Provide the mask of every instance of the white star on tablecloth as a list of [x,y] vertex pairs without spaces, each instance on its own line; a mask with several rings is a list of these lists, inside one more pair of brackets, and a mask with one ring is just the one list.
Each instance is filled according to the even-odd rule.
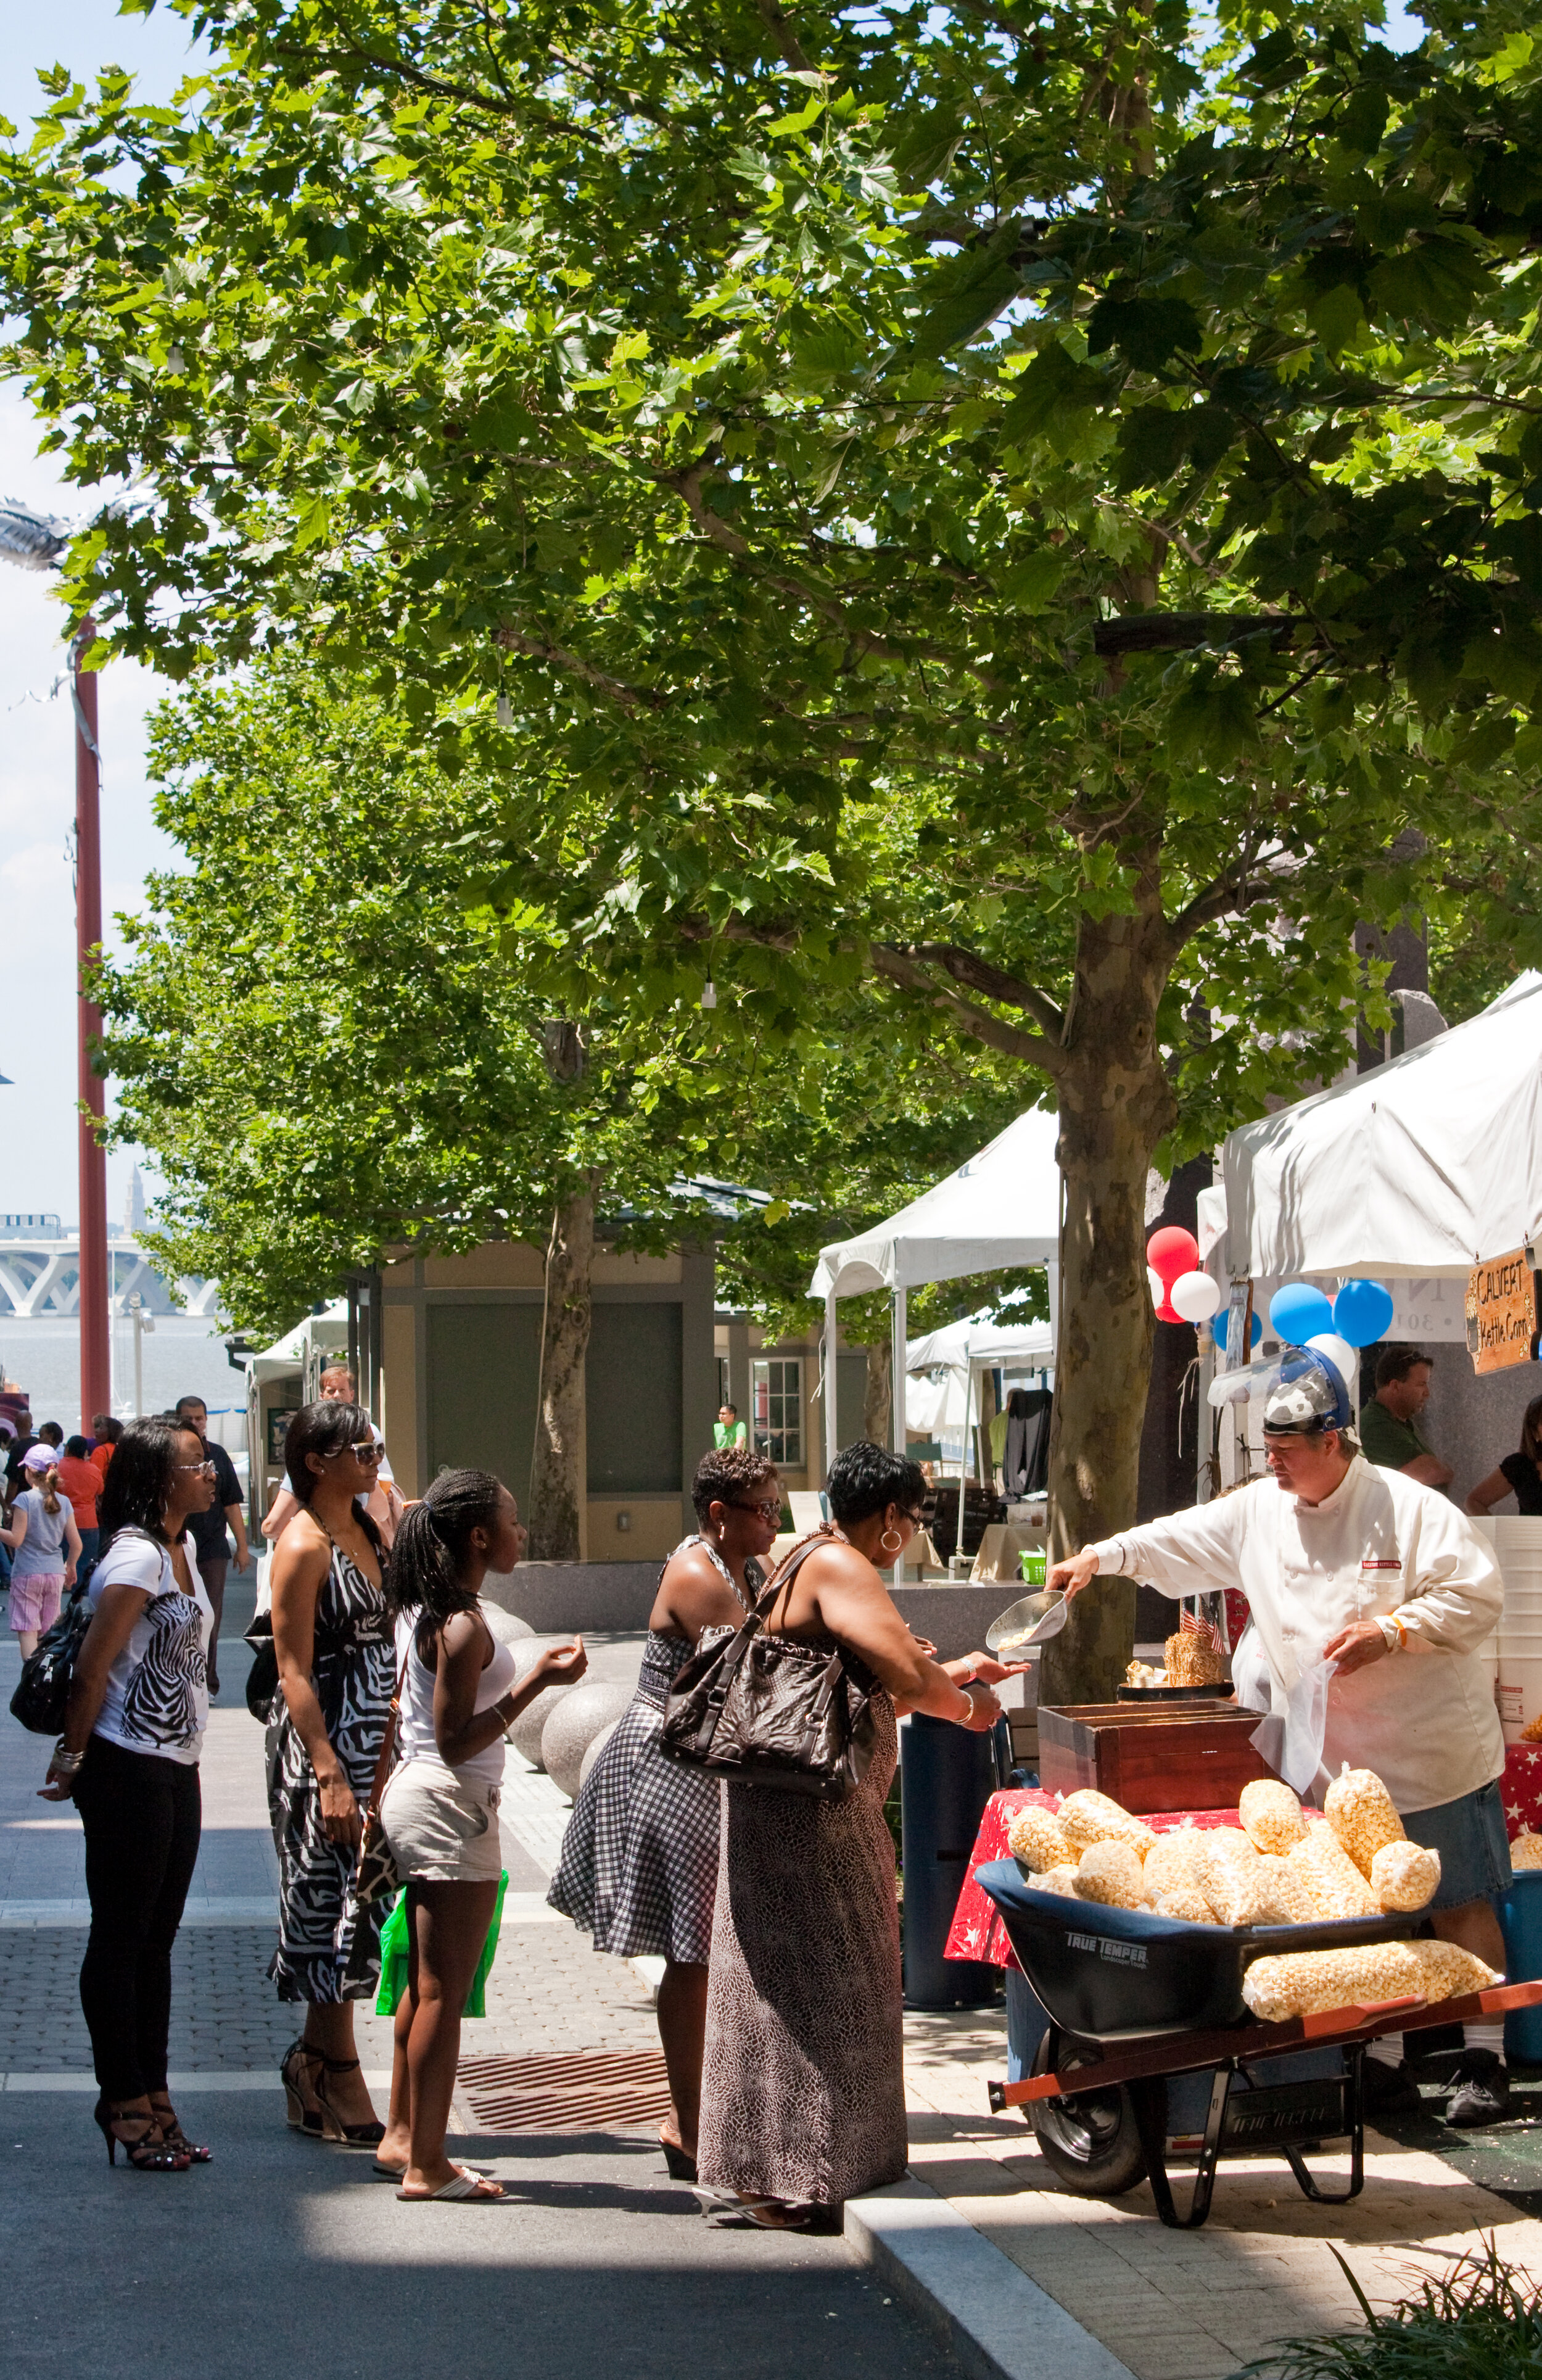
[[1519,1821],[1522,1816],[1522,1807],[1517,1802],[1505,1805],[1508,1815]]

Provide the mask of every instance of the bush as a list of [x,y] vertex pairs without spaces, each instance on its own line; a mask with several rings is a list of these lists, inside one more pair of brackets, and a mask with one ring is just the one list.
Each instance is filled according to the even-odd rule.
[[1334,2252],[1366,2317],[1364,2330],[1335,2337],[1298,2338],[1282,2341],[1269,2356],[1245,2367],[1246,2373],[1275,2375],[1275,2380],[1542,2380],[1542,2288],[1500,2258],[1491,2234],[1482,2252],[1455,2257],[1442,2277],[1423,2279],[1417,2294],[1387,2311],[1374,2310],[1342,2256]]

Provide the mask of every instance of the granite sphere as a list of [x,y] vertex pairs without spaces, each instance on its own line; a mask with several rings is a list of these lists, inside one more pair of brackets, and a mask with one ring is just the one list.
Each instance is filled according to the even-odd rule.
[[598,1731],[617,1721],[632,1699],[632,1690],[619,1682],[594,1681],[578,1683],[561,1698],[545,1721],[540,1746],[541,1765],[562,1791],[573,1799],[579,1789],[583,1755]]

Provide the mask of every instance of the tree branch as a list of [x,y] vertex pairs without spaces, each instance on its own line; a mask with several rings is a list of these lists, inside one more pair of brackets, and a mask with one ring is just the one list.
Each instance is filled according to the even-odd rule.
[[492,631],[492,640],[502,650],[522,653],[563,670],[604,691],[629,711],[641,707],[655,709],[662,707],[666,698],[655,692],[632,686],[602,671],[575,654],[545,639],[528,636],[508,624],[502,624]]
[[1026,1010],[1041,1030],[1058,1040],[1065,1019],[1058,1006],[1044,994],[965,948],[949,942],[902,946],[905,955],[919,963],[940,965],[958,982],[995,1002]]
[[785,12],[776,0],[756,0],[759,13],[776,42],[779,50],[788,66],[797,71],[812,71],[811,62],[804,51]]
[[1063,1070],[1065,1062],[1062,1047],[1040,1034],[1024,1032],[941,987],[904,948],[876,942],[869,947],[874,972],[904,989],[923,995],[968,1036],[1007,1055],[1033,1064],[1054,1078]]
[[1143,613],[1099,621],[1094,628],[1093,650],[1099,658],[1114,659],[1132,653],[1190,650],[1232,643],[1265,631],[1271,631],[1277,642],[1289,642],[1298,624],[1287,615],[1208,613]]

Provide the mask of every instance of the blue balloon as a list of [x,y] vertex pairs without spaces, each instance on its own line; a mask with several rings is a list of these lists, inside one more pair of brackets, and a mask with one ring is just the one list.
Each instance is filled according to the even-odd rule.
[[[1222,1308],[1214,1316],[1211,1327],[1215,1343],[1222,1352],[1226,1351],[1229,1318],[1228,1309]],[[1250,1345],[1256,1348],[1262,1337],[1262,1324],[1256,1312],[1252,1317],[1250,1339]]]
[[1283,1285],[1270,1300],[1269,1319],[1273,1332],[1282,1343],[1302,1346],[1311,1338],[1335,1330],[1334,1308],[1324,1293],[1305,1282],[1293,1282]]
[[1385,1337],[1393,1320],[1394,1300],[1384,1285],[1368,1279],[1345,1281],[1334,1301],[1332,1329],[1351,1345],[1359,1349],[1377,1342]]

